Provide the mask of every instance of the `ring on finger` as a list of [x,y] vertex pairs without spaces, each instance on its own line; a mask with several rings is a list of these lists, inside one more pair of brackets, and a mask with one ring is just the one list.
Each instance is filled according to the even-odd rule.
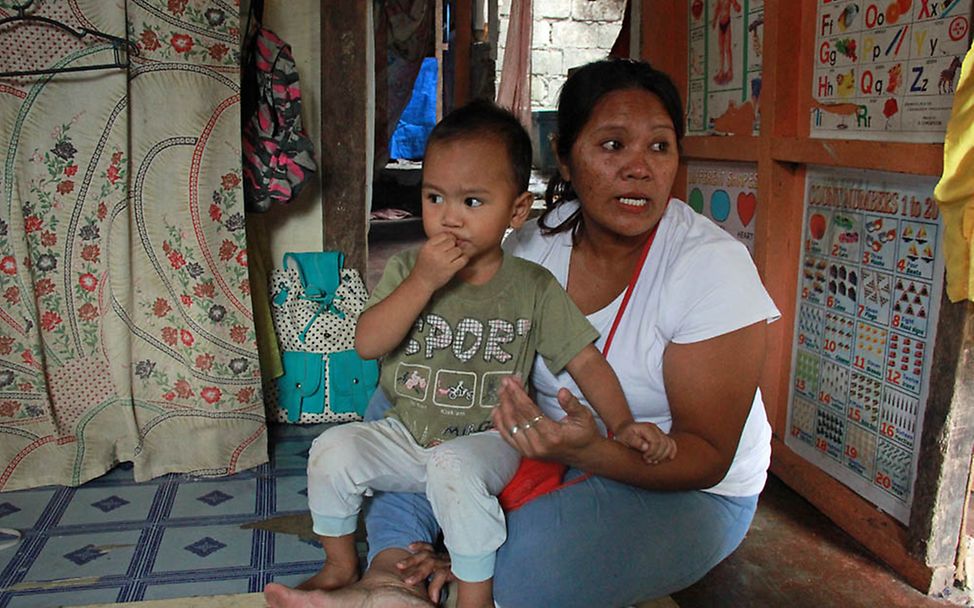
[[536,416],[527,422],[520,425],[522,430],[526,430],[530,428],[539,421],[544,418],[544,414]]
[[[517,434],[519,430],[522,430],[522,427],[519,425],[514,425],[510,430],[510,434],[513,436]],[[523,427],[526,428],[528,427]]]

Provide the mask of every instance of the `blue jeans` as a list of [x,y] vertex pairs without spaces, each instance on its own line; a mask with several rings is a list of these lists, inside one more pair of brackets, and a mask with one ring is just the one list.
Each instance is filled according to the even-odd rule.
[[[749,528],[759,497],[726,497],[699,491],[669,492],[645,490],[596,476],[582,482],[544,496],[507,515],[508,538],[498,551],[493,585],[495,602],[504,608],[550,606],[583,608],[621,606],[668,595],[699,580],[738,546]],[[404,493],[376,493],[366,512],[370,560],[385,548],[403,548],[414,541],[434,542],[440,530],[424,495]],[[380,417],[389,404],[379,389],[366,414],[367,419]],[[569,469],[568,478],[582,474],[579,470]]]

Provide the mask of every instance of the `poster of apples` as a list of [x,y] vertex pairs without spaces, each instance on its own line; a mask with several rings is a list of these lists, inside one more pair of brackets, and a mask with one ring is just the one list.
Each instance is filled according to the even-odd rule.
[[806,181],[802,255],[799,266],[797,309],[794,337],[786,445],[904,523],[908,522],[923,417],[928,393],[940,299],[943,290],[944,264],[941,252],[942,228],[933,194],[936,178],[873,171],[809,168]]
[[764,0],[689,0],[688,61],[687,132],[691,134],[756,134],[759,128],[764,26]]
[[811,87],[811,136],[816,137],[935,143],[943,140],[962,61],[970,45],[971,0],[818,0],[814,67]]
[[715,162],[694,162],[687,163],[687,203],[696,211],[708,217],[745,245],[753,257],[755,217],[757,212],[757,165],[753,163]]

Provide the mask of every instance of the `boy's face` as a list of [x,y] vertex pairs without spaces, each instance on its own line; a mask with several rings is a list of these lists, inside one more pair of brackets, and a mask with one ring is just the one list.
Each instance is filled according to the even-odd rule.
[[422,214],[425,233],[429,237],[448,232],[456,239],[457,246],[469,257],[468,268],[476,264],[497,259],[501,254],[500,244],[507,227],[520,227],[526,219],[532,202],[530,192],[520,192],[515,184],[507,149],[499,138],[478,134],[473,134],[467,137],[435,142],[428,146],[423,162],[422,195]]

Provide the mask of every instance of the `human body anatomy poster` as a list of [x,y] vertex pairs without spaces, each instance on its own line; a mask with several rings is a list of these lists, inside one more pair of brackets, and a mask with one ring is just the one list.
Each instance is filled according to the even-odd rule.
[[908,521],[924,409],[927,398],[944,272],[941,246],[942,230],[932,193],[936,179],[883,172],[812,168],[807,173],[803,241],[789,403],[789,423],[786,445],[904,523]]
[[721,162],[694,162],[687,163],[687,203],[696,211],[708,217],[745,245],[753,257],[755,220],[758,205],[757,194],[757,166],[753,163]]
[[690,0],[688,65],[689,83],[687,114],[688,133],[696,135],[714,133],[750,135],[757,132],[759,123],[764,25],[764,0]]
[[954,88],[960,75],[960,66],[970,44],[971,0],[818,0],[814,70],[811,91],[811,137],[942,143],[951,109]]

